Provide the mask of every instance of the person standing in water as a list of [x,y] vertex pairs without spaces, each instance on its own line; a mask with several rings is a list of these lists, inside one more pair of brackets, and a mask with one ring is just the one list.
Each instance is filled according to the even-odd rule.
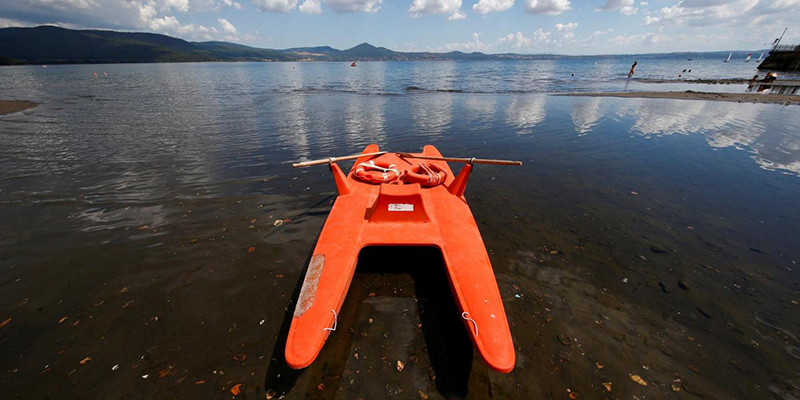
[[631,79],[635,72],[635,69],[637,65],[637,61],[634,61],[634,62],[631,67],[629,74],[628,73],[628,78]]

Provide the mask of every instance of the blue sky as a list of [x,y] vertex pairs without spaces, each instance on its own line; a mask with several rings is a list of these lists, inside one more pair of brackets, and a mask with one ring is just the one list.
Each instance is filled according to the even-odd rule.
[[764,48],[788,26],[784,43],[800,43],[800,0],[62,0],[1,0],[0,5],[0,27],[52,24],[72,28],[93,28],[156,32],[192,40],[225,40],[259,47],[278,48],[323,45],[344,49],[365,42],[402,51],[467,51],[533,53],[594,54],[693,51]]

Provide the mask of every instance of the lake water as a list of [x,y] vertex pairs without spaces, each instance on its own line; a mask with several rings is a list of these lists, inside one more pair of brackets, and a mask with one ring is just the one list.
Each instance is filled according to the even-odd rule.
[[[624,80],[630,59],[594,63],[590,61],[458,63],[308,63],[196,64],[12,67],[0,68],[0,98],[42,102],[36,109],[0,117],[0,320],[12,319],[0,330],[0,381],[8,398],[231,398],[230,389],[240,383],[241,398],[263,399],[270,389],[292,398],[541,398],[566,399],[574,391],[582,398],[800,398],[800,275],[800,113],[792,106],[675,100],[559,97],[546,92],[642,90],[664,87]],[[517,349],[517,366],[508,376],[489,372],[469,345],[434,256],[424,251],[376,251],[363,254],[336,331],[315,363],[300,375],[282,366],[282,342],[306,264],[336,194],[328,168],[291,169],[290,162],[354,153],[373,142],[390,151],[413,151],[432,143],[445,155],[523,160],[523,167],[476,166],[466,194],[490,254]],[[694,78],[749,77],[755,65],[695,61]],[[640,77],[669,78],[684,60],[663,61],[657,70],[639,58]],[[744,91],[740,85],[724,85],[711,90]],[[591,71],[571,81],[571,71]]]

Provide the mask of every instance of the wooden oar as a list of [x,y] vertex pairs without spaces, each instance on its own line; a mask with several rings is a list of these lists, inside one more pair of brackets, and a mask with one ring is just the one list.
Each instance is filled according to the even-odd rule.
[[402,158],[409,158],[433,160],[438,160],[452,162],[459,162],[477,164],[507,165],[510,166],[518,166],[523,165],[521,161],[498,160],[492,159],[465,158],[449,157],[438,157],[432,156],[416,155],[409,153],[395,153]]
[[303,162],[292,164],[294,168],[302,167],[306,167],[316,165],[333,163],[334,162],[346,160],[357,159],[363,157],[368,157],[380,155],[388,153],[385,151],[381,151],[383,152],[378,152],[362,154],[358,154],[346,156],[338,157],[331,157],[323,159],[316,160]]

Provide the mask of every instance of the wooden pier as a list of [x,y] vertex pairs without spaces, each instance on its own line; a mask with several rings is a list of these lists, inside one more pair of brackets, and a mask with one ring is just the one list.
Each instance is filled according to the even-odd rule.
[[765,70],[788,71],[792,72],[796,71],[800,72],[800,45],[779,45],[771,49],[768,56],[758,67],[759,70]]

